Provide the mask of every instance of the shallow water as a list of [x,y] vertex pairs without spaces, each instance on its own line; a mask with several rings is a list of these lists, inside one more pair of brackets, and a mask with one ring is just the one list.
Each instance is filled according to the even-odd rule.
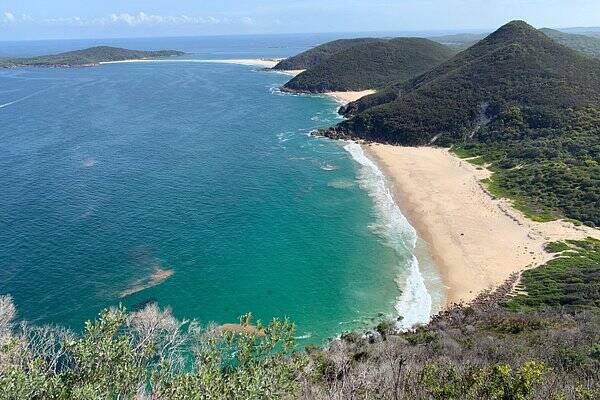
[[[380,197],[377,174],[352,158],[341,143],[308,136],[310,130],[337,122],[336,102],[323,97],[283,95],[276,88],[286,82],[287,76],[257,71],[253,67],[210,63],[165,63],[119,64],[77,69],[25,69],[0,71],[0,232],[0,292],[14,295],[20,318],[46,323],[61,323],[77,329],[102,308],[121,303],[133,309],[153,300],[172,308],[176,316],[220,323],[234,322],[248,310],[261,319],[287,316],[297,323],[298,333],[305,341],[315,342],[349,329],[371,326],[378,317],[395,315],[400,296],[420,296],[415,308],[402,312],[411,318],[426,318],[431,302],[414,267],[414,230]],[[404,287],[407,281],[415,291],[400,292],[396,280]]]

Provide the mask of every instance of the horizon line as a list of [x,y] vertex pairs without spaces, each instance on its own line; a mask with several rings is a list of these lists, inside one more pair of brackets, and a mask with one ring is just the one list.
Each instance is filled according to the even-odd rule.
[[[18,39],[0,39],[0,43],[19,42],[67,41],[88,40],[108,40],[131,39],[152,39],[175,38],[218,37],[261,36],[303,35],[350,34],[373,34],[396,33],[430,33],[439,32],[440,36],[465,33],[484,33],[493,32],[496,28],[455,28],[449,29],[438,28],[434,29],[395,30],[384,30],[380,31],[376,30],[362,31],[333,31],[311,32],[291,32],[269,33],[238,33],[216,34],[178,35],[172,35],[156,36],[152,35],[144,36],[121,36],[99,37],[80,37],[68,38],[64,37],[48,38]],[[600,30],[600,25],[598,26],[577,26],[555,27],[542,27],[537,29],[546,28],[560,30]]]

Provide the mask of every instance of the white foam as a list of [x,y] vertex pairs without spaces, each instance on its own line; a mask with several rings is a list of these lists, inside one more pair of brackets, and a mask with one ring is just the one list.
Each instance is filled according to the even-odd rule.
[[304,340],[308,339],[312,337],[312,332],[311,334],[310,332],[303,335],[297,336],[294,337],[295,340]]
[[339,168],[335,165],[329,164],[326,163],[326,164],[320,166],[320,169],[326,171],[333,171],[338,169]]
[[339,180],[335,180],[328,183],[327,186],[337,189],[348,189],[354,187],[355,185],[353,181],[342,179],[337,179]]
[[4,104],[0,104],[0,109],[7,107],[11,105],[16,104],[23,101],[28,99],[36,95],[45,91],[46,90],[41,90],[21,98]]
[[398,298],[395,308],[403,319],[397,323],[399,329],[409,329],[418,324],[427,323],[430,319],[432,308],[432,299],[427,290],[423,276],[420,271],[418,261],[414,254],[417,241],[417,233],[400,210],[395,201],[384,174],[374,162],[366,156],[361,146],[353,141],[343,147],[361,166],[359,173],[359,185],[368,192],[374,203],[378,214],[378,221],[372,228],[376,234],[385,239],[387,245],[394,249],[399,256],[405,257],[407,253],[411,255],[410,260],[401,272],[400,281],[404,283],[401,288],[403,294]]
[[419,324],[427,323],[430,319],[432,307],[432,300],[431,296],[427,290],[424,279],[420,271],[417,258],[413,255],[410,264],[403,291],[396,304],[395,307],[399,315],[404,318],[397,323],[397,327],[402,330],[407,330]]

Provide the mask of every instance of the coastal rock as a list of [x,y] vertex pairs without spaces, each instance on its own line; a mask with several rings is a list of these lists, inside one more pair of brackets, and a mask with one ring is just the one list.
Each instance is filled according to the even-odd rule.
[[382,335],[378,332],[376,332],[370,331],[366,333],[366,337],[368,341],[370,344],[379,343],[383,341],[383,339]]

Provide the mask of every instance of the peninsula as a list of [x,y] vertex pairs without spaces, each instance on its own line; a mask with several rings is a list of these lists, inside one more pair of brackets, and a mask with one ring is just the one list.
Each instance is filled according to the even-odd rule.
[[0,67],[8,68],[15,67],[74,67],[95,66],[107,62],[134,60],[153,59],[185,55],[184,52],[172,50],[147,51],[135,50],[105,46],[98,46],[90,48],[51,55],[40,56],[25,58],[16,58],[0,59]]

